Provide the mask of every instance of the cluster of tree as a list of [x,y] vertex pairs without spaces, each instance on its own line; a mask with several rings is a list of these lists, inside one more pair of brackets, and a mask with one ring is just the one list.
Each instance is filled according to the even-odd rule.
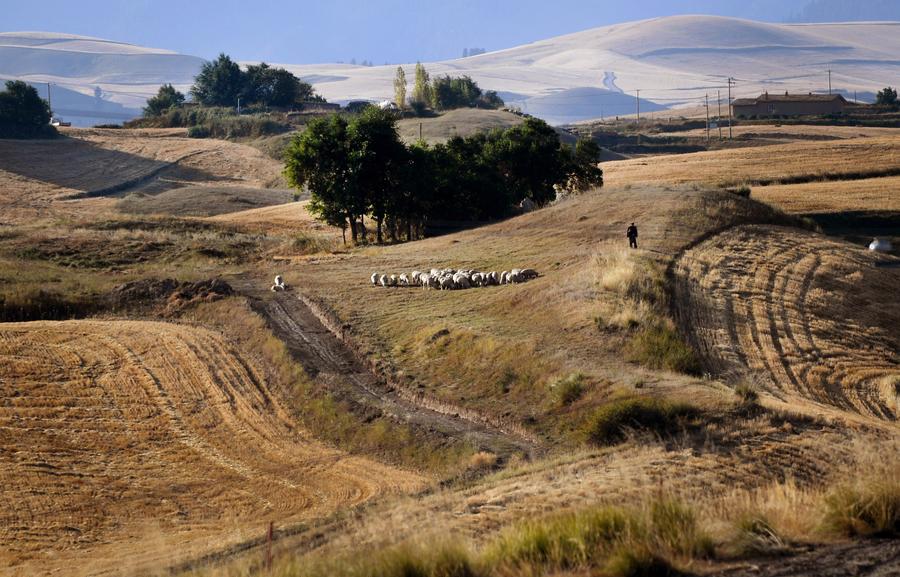
[[877,93],[876,98],[876,104],[878,105],[896,108],[900,102],[898,102],[898,95],[897,90],[889,86]]
[[[428,108],[441,111],[457,108],[472,107],[488,108],[495,109],[504,106],[503,100],[493,91],[483,91],[469,76],[453,77],[448,75],[431,78],[423,64],[417,63],[415,71],[415,79],[412,94],[408,101],[410,106],[417,112],[421,112]],[[395,94],[395,101],[400,108],[405,108],[407,103],[406,90],[407,83],[405,72],[402,67],[398,67],[394,82]]]
[[22,81],[6,81],[5,90],[0,92],[0,138],[23,138],[50,137],[56,134],[55,128],[50,126],[51,114],[50,107],[46,100],[42,99],[35,88]]
[[[363,59],[360,63],[359,61],[359,65],[369,67],[373,67],[374,65],[372,61]],[[350,62],[351,65],[356,65],[357,63],[356,59],[352,58]]]
[[297,103],[323,99],[316,95],[311,85],[302,81],[284,68],[274,68],[265,63],[248,66],[246,70],[241,70],[239,65],[223,53],[216,60],[204,63],[191,89],[191,93],[195,101],[208,106],[234,106],[239,98],[248,104],[259,104],[269,106],[287,107]]
[[[280,107],[287,107],[312,101],[325,101],[317,95],[310,84],[304,82],[285,69],[272,67],[265,63],[248,66],[245,71],[225,54],[220,54],[216,60],[204,63],[195,79],[190,91],[194,101],[205,106],[218,106],[235,107],[239,98],[243,104]],[[144,116],[158,116],[184,103],[185,95],[178,91],[169,83],[160,87],[157,95],[148,100],[144,110]]]
[[486,53],[486,49],[482,48],[464,48],[462,56],[464,58],[475,56]]
[[285,154],[285,174],[291,185],[300,188],[307,187],[311,195],[310,210],[318,219],[343,231],[349,228],[354,244],[366,238],[365,215],[376,222],[376,242],[383,242],[384,232],[394,241],[421,237],[429,220],[485,220],[504,216],[526,199],[539,206],[549,203],[560,190],[585,190],[603,185],[602,172],[598,165],[600,149],[593,141],[579,141],[574,149],[560,143],[557,133],[543,121],[531,117],[516,127],[465,137],[454,137],[445,144],[430,146],[420,143],[407,147],[398,137],[395,117],[389,112],[370,107],[351,120],[338,115],[313,120],[304,132],[294,137]]

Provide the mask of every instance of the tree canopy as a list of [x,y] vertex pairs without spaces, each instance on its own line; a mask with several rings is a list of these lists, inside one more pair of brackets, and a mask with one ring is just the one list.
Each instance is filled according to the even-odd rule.
[[143,111],[144,116],[158,116],[171,108],[179,106],[186,100],[184,94],[175,89],[171,84],[165,84],[159,88],[157,95],[148,99]]
[[574,149],[561,144],[555,131],[541,120],[531,118],[513,128],[451,139],[445,144],[405,146],[398,137],[394,115],[370,106],[350,122],[337,115],[312,121],[304,132],[294,137],[286,152],[286,177],[293,187],[307,187],[311,195],[311,211],[322,221],[345,230],[349,227],[354,243],[365,237],[364,215],[376,222],[376,242],[382,242],[384,227],[392,240],[420,238],[428,220],[482,220],[502,217],[526,198],[540,206],[552,201],[558,192],[580,190],[602,186],[602,172],[598,166],[599,148],[592,142],[580,142]]
[[898,105],[898,95],[897,90],[889,86],[877,93],[876,98],[876,104],[894,107]]
[[51,115],[50,107],[46,100],[41,99],[36,89],[23,81],[6,81],[5,90],[0,93],[0,138],[23,138],[52,136],[56,134],[55,129],[50,125]]
[[191,89],[191,93],[195,101],[207,106],[235,106],[239,97],[247,104],[259,104],[269,106],[287,107],[297,103],[323,99],[316,95],[311,85],[304,82],[285,69],[272,67],[264,62],[257,65],[249,65],[245,71],[225,54],[220,54],[216,60],[204,63]]

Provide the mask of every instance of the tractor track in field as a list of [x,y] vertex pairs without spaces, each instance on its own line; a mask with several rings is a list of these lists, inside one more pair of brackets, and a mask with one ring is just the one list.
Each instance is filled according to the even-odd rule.
[[747,379],[759,382],[777,396],[789,395],[879,419],[895,420],[897,409],[878,386],[883,380],[900,374],[900,340],[895,328],[900,325],[900,307],[893,296],[900,277],[900,271],[875,265],[892,257],[873,255],[859,248],[799,230],[772,226],[747,225],[731,228],[686,250],[673,265],[676,317],[710,373],[734,382]]
[[347,402],[355,409],[364,413],[373,410],[416,429],[423,434],[468,441],[481,450],[490,451],[504,458],[517,452],[532,456],[540,451],[540,441],[514,424],[502,423],[463,408],[451,406],[389,382],[389,377],[378,373],[354,347],[343,338],[326,311],[297,291],[273,292],[259,288],[263,281],[241,279],[229,281],[238,292],[248,298],[253,310],[262,316],[270,329],[287,347],[292,356],[314,381],[338,400]]

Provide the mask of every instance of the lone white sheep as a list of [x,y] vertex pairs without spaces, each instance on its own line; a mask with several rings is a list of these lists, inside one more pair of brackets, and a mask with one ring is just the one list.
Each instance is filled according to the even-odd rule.
[[287,288],[281,275],[276,275],[274,279],[274,283],[270,290],[274,292],[279,291],[285,291]]

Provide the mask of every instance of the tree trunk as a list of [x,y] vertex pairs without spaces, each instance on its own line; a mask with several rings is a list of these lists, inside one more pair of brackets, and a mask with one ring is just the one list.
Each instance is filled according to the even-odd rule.
[[348,217],[349,223],[350,221],[351,235],[352,241],[355,246],[358,242],[358,233],[356,220],[352,217]]
[[382,228],[383,230],[382,222],[383,218],[375,218],[377,227],[376,231],[376,244],[383,244],[383,239]]
[[412,220],[407,218],[406,223],[406,231],[407,241],[411,241],[413,240],[412,233]]

